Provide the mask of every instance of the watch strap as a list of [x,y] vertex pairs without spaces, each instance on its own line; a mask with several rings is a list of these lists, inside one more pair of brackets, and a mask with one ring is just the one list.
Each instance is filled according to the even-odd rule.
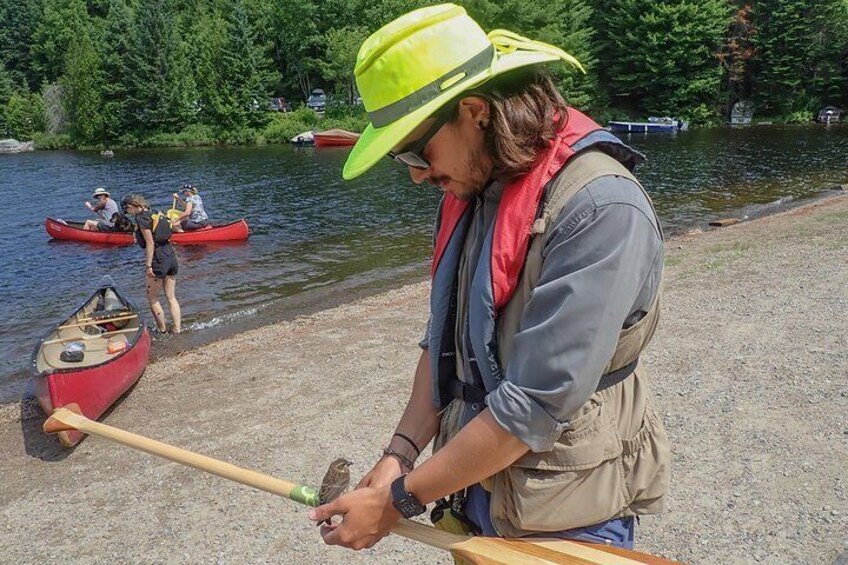
[[411,518],[419,515],[425,512],[426,508],[414,494],[408,492],[405,487],[405,479],[407,475],[403,474],[392,482],[390,489],[393,507],[405,518]]

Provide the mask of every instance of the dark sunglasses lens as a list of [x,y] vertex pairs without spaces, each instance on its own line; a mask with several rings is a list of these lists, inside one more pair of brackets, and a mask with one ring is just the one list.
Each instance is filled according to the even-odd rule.
[[416,153],[411,151],[391,155],[394,160],[397,161],[406,166],[418,169],[426,169],[430,167],[430,163]]

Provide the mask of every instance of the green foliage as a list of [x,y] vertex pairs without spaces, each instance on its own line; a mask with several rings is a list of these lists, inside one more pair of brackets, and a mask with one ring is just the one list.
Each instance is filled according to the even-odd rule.
[[67,56],[65,74],[61,82],[66,96],[65,107],[71,123],[70,133],[73,140],[84,144],[97,143],[101,138],[103,126],[103,118],[101,114],[103,102],[102,92],[104,79],[97,52],[87,32],[82,32],[73,44]]
[[366,28],[358,26],[347,26],[329,30],[324,36],[325,59],[319,65],[325,79],[336,83],[340,86],[336,93],[343,95],[347,103],[352,104],[356,95],[356,91],[353,71],[355,67],[357,54],[359,47],[370,34]]
[[814,3],[797,0],[764,0],[758,3],[755,18],[759,30],[756,39],[759,56],[756,66],[756,82],[759,86],[755,99],[767,113],[790,114],[800,110],[814,111],[824,104],[848,103],[848,4],[843,0],[820,0]]
[[43,0],[43,13],[33,34],[31,49],[33,57],[33,66],[36,73],[42,81],[53,82],[60,78],[66,67],[65,58],[81,33],[88,31],[90,25],[85,0]]
[[560,89],[572,105],[581,108],[598,107],[599,96],[596,74],[597,60],[593,43],[594,32],[591,26],[593,10],[586,0],[555,0],[531,3],[521,0],[508,0],[497,2],[490,0],[468,0],[462,3],[485,30],[498,29],[507,29],[536,40],[543,41],[559,47],[576,57],[587,71],[587,75],[574,68],[561,64],[547,64],[548,70],[554,74]]
[[44,112],[40,97],[34,94],[16,94],[11,96],[5,105],[0,111],[5,125],[4,137],[11,137],[21,140],[30,140],[38,132],[44,129]]
[[124,144],[142,147],[185,147],[215,145],[219,143],[218,133],[215,127],[206,125],[195,124],[186,127],[182,131],[175,133],[159,133],[139,139],[127,138],[123,140]]
[[189,62],[187,46],[180,39],[178,21],[172,17],[174,11],[169,0],[149,0],[139,4],[132,46],[128,59],[131,81],[128,87],[128,109],[134,129],[140,133],[177,132],[189,124],[197,111],[198,101],[196,86]]
[[716,55],[731,21],[728,5],[724,0],[707,0],[696,3],[680,0],[657,2],[650,0],[627,0],[611,5],[597,2],[597,27],[601,48],[602,78],[608,86],[611,99],[621,102],[642,113],[655,114],[682,114],[690,107],[703,104],[717,111],[720,103],[719,91],[722,69]]
[[[57,135],[41,136],[39,146],[88,145],[173,145],[282,142],[305,130],[338,127],[361,132],[367,122],[363,109],[351,104],[357,95],[353,70],[363,38],[398,16],[438,0],[11,0],[0,3],[0,111],[8,129],[9,115],[19,131],[44,130]],[[486,31],[502,28],[561,47],[582,62],[587,75],[561,64],[546,65],[569,102],[603,122],[614,116],[643,119],[648,115],[677,115],[698,126],[719,122],[737,99],[755,99],[757,117],[781,122],[804,121],[824,104],[848,108],[848,5],[845,0],[699,0],[617,0],[458,0]],[[295,105],[307,98],[314,86],[332,94],[323,120],[307,109],[284,115],[267,111],[270,96],[283,96]]]
[[36,88],[40,82],[33,63],[32,53],[30,46],[34,43],[33,36],[42,14],[41,0],[30,0],[17,2],[8,1],[0,2],[0,67],[5,67],[12,82],[24,88]]
[[363,131],[369,122],[361,108],[358,114],[351,113],[332,116],[328,113],[322,118],[310,109],[300,108],[294,112],[274,115],[261,134],[264,140],[270,143],[285,143],[304,131],[319,131],[336,128],[357,132]]
[[2,64],[0,64],[0,106],[6,104],[14,91],[14,87],[11,76]]
[[57,134],[37,133],[33,136],[33,140],[35,143],[35,147],[39,149],[51,150],[64,149],[68,149],[76,147],[77,145],[71,138],[70,134]]
[[113,143],[125,132],[129,129],[131,122],[129,112],[130,105],[127,99],[131,83],[127,61],[132,48],[133,13],[125,0],[110,0],[108,4],[108,12],[104,22],[104,36],[102,61],[103,75],[109,79],[102,84],[102,126],[104,143]]

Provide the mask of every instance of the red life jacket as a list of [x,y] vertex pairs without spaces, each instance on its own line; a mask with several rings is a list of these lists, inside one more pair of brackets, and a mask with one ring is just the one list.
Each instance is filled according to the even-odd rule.
[[[531,230],[545,186],[575,153],[572,146],[589,134],[602,128],[590,118],[577,110],[568,107],[568,118],[564,127],[559,131],[547,150],[539,154],[532,169],[521,177],[504,187],[494,227],[491,261],[491,269],[495,312],[499,311],[509,300],[515,289],[526,258]],[[442,202],[440,230],[437,234],[431,276],[435,274],[451,236],[469,203],[446,193]]]

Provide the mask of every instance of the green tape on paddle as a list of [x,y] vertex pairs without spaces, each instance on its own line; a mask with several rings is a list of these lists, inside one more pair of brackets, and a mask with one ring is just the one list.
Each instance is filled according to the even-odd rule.
[[319,501],[318,490],[312,487],[299,485],[293,488],[289,494],[289,498],[292,500],[308,506],[315,507],[320,506]]

